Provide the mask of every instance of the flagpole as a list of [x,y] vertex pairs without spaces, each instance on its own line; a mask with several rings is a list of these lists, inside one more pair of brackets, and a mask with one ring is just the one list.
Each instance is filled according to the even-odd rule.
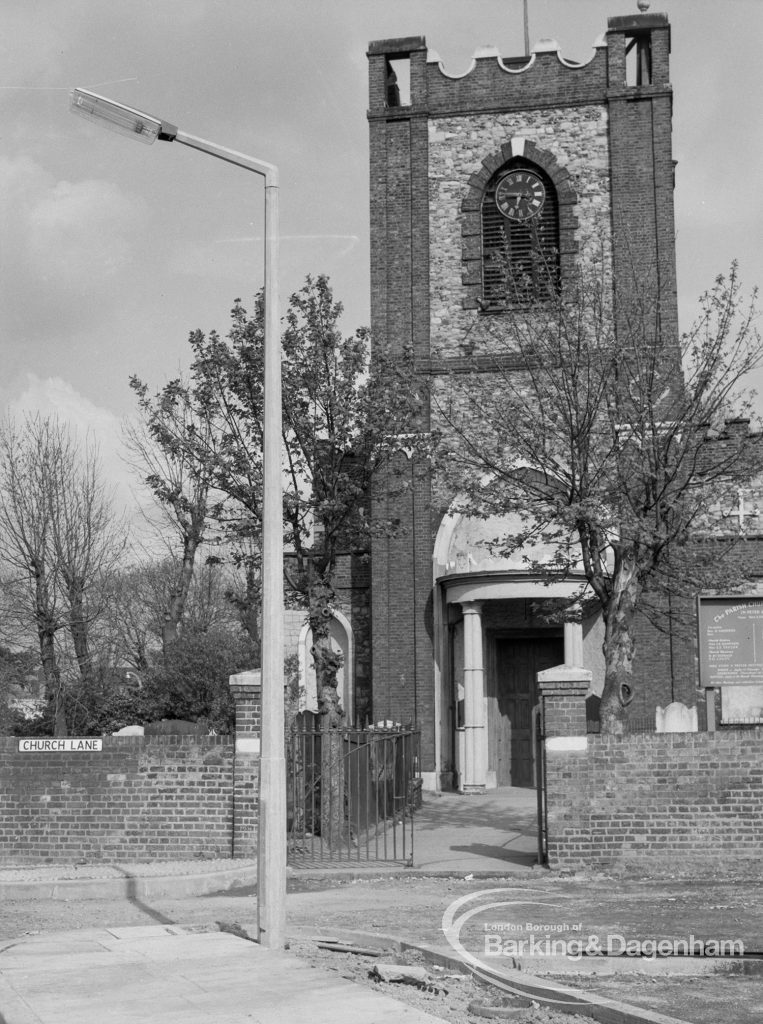
[[530,57],[529,31],[528,4],[528,0],[523,0],[524,28],[525,56]]

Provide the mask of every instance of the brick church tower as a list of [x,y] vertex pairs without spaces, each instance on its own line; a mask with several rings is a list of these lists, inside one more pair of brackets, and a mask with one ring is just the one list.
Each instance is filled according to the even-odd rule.
[[[566,60],[554,41],[542,40],[528,57],[503,59],[491,47],[478,50],[467,73],[451,77],[422,37],[382,40],[369,45],[372,330],[375,343],[394,351],[412,350],[422,375],[465,366],[469,333],[481,318],[501,315],[500,281],[491,269],[490,246],[497,232],[506,232],[514,261],[527,256],[527,231],[510,208],[512,175],[521,174],[543,197],[540,241],[562,277],[590,246],[608,244],[614,278],[636,263],[656,268],[663,331],[677,338],[671,126],[672,94],[669,78],[670,27],[663,13],[611,18],[588,63]],[[416,722],[422,731],[421,767],[426,786],[479,790],[495,785],[532,783],[531,726],[535,672],[574,655],[601,676],[601,622],[573,621],[553,628],[533,619],[532,602],[538,586],[519,565],[482,558],[477,525],[449,513],[425,470],[413,463],[404,468],[412,484],[404,497],[378,496],[375,515],[399,518],[405,529],[400,538],[375,540],[372,552],[373,718]]]

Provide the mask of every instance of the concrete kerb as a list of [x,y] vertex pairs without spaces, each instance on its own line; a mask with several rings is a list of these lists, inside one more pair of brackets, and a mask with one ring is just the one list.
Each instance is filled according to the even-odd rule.
[[[0,878],[0,899],[57,900],[163,896],[178,897],[210,894],[257,884],[257,861],[241,861],[234,867],[187,873],[145,874],[125,868],[120,876],[91,878],[43,878],[18,881]],[[333,880],[347,882],[372,878],[405,877],[482,880],[502,878],[516,872],[508,870],[503,875],[494,871],[456,871],[419,869],[402,866],[381,865],[368,867],[327,867],[311,869],[287,868],[287,880],[304,879],[329,882]],[[511,864],[520,873],[529,872],[531,868]],[[33,875],[34,867],[27,871]]]
[[[482,971],[472,970],[457,957],[440,949],[417,943],[412,943],[387,935],[343,930],[340,936],[334,933],[329,938],[376,947],[382,944],[399,952],[412,951],[419,952],[427,963],[462,973],[470,973],[502,992],[534,1000],[559,1012],[588,1015],[602,1024],[688,1024],[685,1019],[677,1018],[598,995],[592,995],[580,990],[527,974],[516,968],[486,968]],[[312,939],[321,940],[312,933]]]
[[148,874],[132,873],[129,868],[110,867],[123,873],[112,877],[84,878],[44,878],[19,881],[0,879],[0,901],[11,899],[38,900],[49,899],[53,900],[131,898],[195,896],[255,884],[257,877],[257,861],[238,862],[234,867],[184,873]]

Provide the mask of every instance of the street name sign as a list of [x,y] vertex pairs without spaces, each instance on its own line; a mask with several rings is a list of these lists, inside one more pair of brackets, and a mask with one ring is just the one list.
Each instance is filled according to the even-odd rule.
[[101,751],[103,747],[103,739],[90,737],[81,738],[35,737],[19,739],[19,752],[33,752],[37,753],[54,752],[84,752]]

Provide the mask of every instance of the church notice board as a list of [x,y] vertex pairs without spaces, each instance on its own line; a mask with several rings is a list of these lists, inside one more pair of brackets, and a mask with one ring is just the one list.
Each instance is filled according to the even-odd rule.
[[733,596],[698,597],[698,615],[700,684],[706,689],[731,686],[746,686],[763,683],[763,596]]

